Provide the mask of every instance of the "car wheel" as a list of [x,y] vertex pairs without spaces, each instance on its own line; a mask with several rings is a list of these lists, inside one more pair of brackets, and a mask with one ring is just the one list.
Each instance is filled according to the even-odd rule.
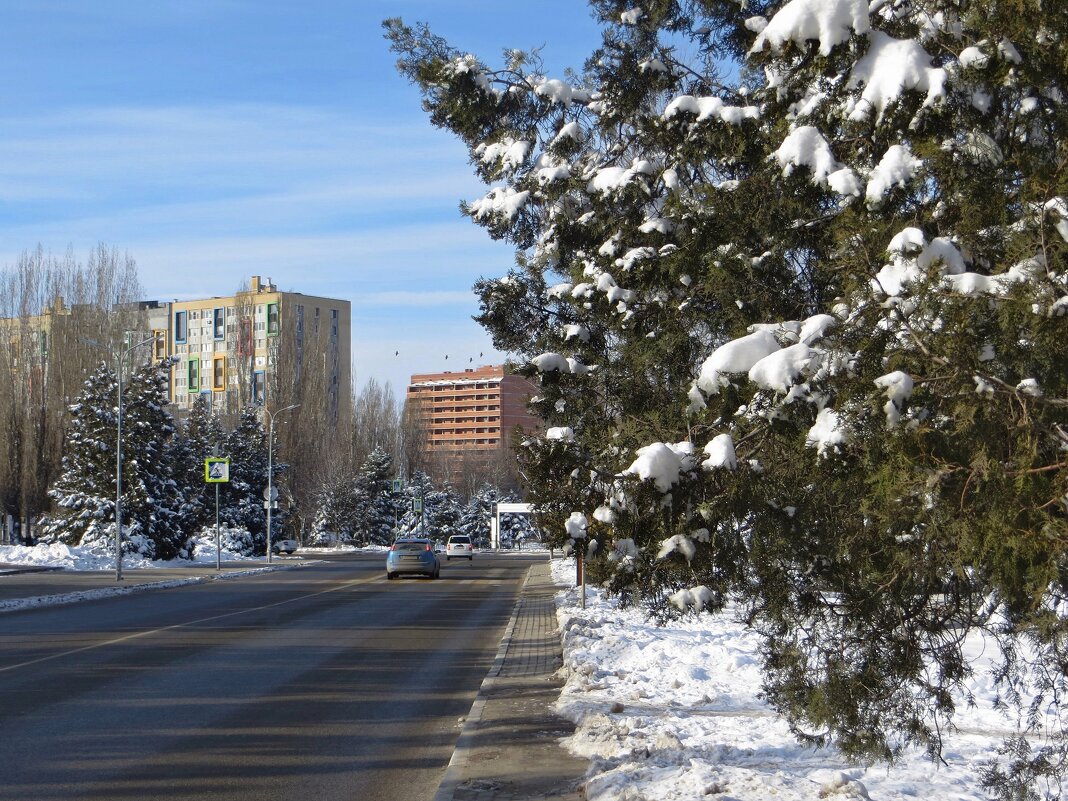
[[393,573],[387,572],[386,576],[388,581],[389,580],[394,580],[397,576]]
[[447,556],[447,561],[451,561],[451,556]]

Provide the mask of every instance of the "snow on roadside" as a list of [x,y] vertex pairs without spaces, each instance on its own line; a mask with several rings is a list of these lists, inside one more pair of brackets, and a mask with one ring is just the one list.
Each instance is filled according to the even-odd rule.
[[641,609],[620,609],[597,588],[587,586],[586,610],[581,609],[573,559],[553,559],[552,566],[555,583],[570,587],[556,595],[558,620],[562,631],[565,682],[556,711],[577,724],[577,731],[563,743],[573,753],[592,761],[586,788],[588,801],[684,801],[709,796],[741,801],[797,801],[816,798],[897,800],[921,797],[973,801],[987,799],[977,782],[980,769],[1013,725],[991,710],[993,688],[984,670],[978,668],[970,689],[976,694],[977,709],[960,709],[955,721],[962,731],[947,737],[942,767],[930,762],[922,752],[909,753],[894,767],[853,765],[833,749],[805,748],[792,737],[784,720],[758,698],[761,680],[756,637],[728,614],[700,616],[658,627]]
[[[59,568],[80,571],[109,570],[115,567],[114,550],[109,547],[71,546],[60,543],[41,543],[33,546],[11,545],[0,546],[0,564],[10,564],[26,566]],[[136,555],[124,554],[123,569],[160,568],[176,567],[185,565],[214,563],[216,559],[214,540],[201,539],[197,544],[194,558],[189,560],[153,561]],[[222,559],[228,561],[262,561],[262,557],[246,557],[223,548]]]

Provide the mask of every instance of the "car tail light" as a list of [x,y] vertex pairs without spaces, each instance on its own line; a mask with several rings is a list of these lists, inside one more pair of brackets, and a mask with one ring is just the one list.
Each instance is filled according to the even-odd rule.
[[425,551],[431,551],[432,549],[430,544],[427,544]]

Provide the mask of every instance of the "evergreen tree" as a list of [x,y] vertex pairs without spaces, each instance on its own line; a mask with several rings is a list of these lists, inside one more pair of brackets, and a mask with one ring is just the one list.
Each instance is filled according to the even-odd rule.
[[[404,507],[398,528],[399,531],[416,536],[425,536],[442,540],[461,531],[459,526],[463,507],[462,499],[449,485],[437,489],[427,474],[421,471],[415,471],[404,490]],[[416,498],[421,500],[423,510],[422,514],[413,511]]]
[[214,523],[215,491],[207,485],[204,479],[204,460],[211,456],[227,456],[224,433],[218,417],[214,412],[207,397],[203,394],[197,396],[184,423],[179,429],[172,443],[172,457],[176,480],[186,501],[183,514],[187,531],[196,532],[201,526]]
[[461,533],[460,524],[464,505],[462,499],[452,486],[447,483],[440,488],[435,488],[425,496],[424,501],[428,535],[435,539],[444,540],[453,535]]
[[114,536],[115,457],[116,428],[115,405],[116,384],[114,372],[105,364],[101,364],[85,381],[82,392],[70,407],[70,422],[63,461],[63,472],[49,493],[57,507],[40,532],[42,541],[58,541],[73,545],[111,542]]
[[[260,419],[258,407],[246,406],[241,412],[236,426],[226,437],[226,450],[231,459],[230,480],[221,491],[221,518],[232,526],[245,528],[250,532],[256,553],[264,553],[266,546],[266,518],[263,503],[263,493],[267,486],[268,462],[268,435]],[[277,512],[272,512],[272,534],[277,535],[284,523],[284,512],[280,507]],[[287,467],[278,461],[277,441],[272,453],[275,457],[272,482],[277,487],[278,477]]]
[[[557,537],[572,510],[586,513],[594,540],[635,543],[638,555],[605,560],[601,568],[624,597],[645,597],[663,613],[695,596],[675,590],[707,586],[716,606],[735,597],[762,638],[767,697],[806,741],[835,743],[857,758],[891,757],[909,743],[940,751],[940,736],[970,673],[963,638],[979,630],[998,642],[1006,698],[1031,695],[1034,709],[1058,708],[1067,689],[1068,493],[1068,173],[1063,168],[1068,130],[1068,45],[1065,0],[918,2],[670,0],[638,6],[595,0],[605,37],[583,76],[563,81],[542,76],[536,57],[508,50],[509,63],[495,71],[422,28],[386,22],[401,71],[420,86],[432,120],[464,140],[480,178],[500,184],[464,210],[494,236],[517,245],[517,268],[502,280],[480,282],[481,316],[497,347],[522,355],[543,386],[536,405],[551,427],[524,450],[524,470],[545,527]],[[1026,797],[1036,776],[1060,773],[1068,755],[1063,729],[1035,751],[1009,742],[1010,765],[992,767],[986,777],[1005,796]]]
[[174,420],[168,411],[170,361],[145,364],[134,371],[124,392],[123,415],[123,509],[130,528],[130,539],[141,537],[151,543],[142,552],[152,552],[157,559],[172,559],[178,556],[190,534],[183,526],[185,499],[176,480],[170,444],[175,432]]
[[[169,445],[174,432],[173,420],[167,411],[169,363],[144,365],[133,372],[123,392],[123,481],[124,549],[155,559],[173,559],[179,554],[187,539],[182,513],[184,501],[175,478]],[[101,454],[115,451],[117,429],[114,400],[116,385],[113,372],[104,365],[88,379],[78,404],[71,408],[73,424],[68,440],[68,452],[63,475],[51,493],[62,512],[46,527],[45,536],[74,544],[87,544],[100,541],[109,542],[114,535],[114,497],[106,494],[115,490],[114,460],[100,459]],[[111,525],[105,523],[110,509]]]
[[488,547],[490,543],[490,519],[494,516],[496,504],[501,500],[499,493],[494,486],[484,483],[471,498],[465,506],[458,525],[460,532],[469,536],[477,547]]
[[361,543],[388,544],[392,539],[392,531],[397,521],[396,506],[392,488],[393,472],[393,460],[391,455],[380,448],[374,448],[361,467],[357,478],[359,505],[358,514],[353,530]]
[[315,496],[317,509],[312,525],[312,541],[325,545],[336,543],[337,538],[344,538],[353,534],[355,522],[358,514],[358,491],[356,478],[346,473],[336,473],[325,480]]

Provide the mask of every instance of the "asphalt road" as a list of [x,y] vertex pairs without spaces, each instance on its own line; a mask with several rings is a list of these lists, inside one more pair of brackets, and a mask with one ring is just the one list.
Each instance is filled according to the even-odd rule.
[[493,660],[530,558],[479,553],[473,562],[442,562],[442,579],[385,580],[383,556],[352,555],[296,569],[0,616],[0,799],[162,799],[426,801],[432,798],[450,757],[462,723]]

